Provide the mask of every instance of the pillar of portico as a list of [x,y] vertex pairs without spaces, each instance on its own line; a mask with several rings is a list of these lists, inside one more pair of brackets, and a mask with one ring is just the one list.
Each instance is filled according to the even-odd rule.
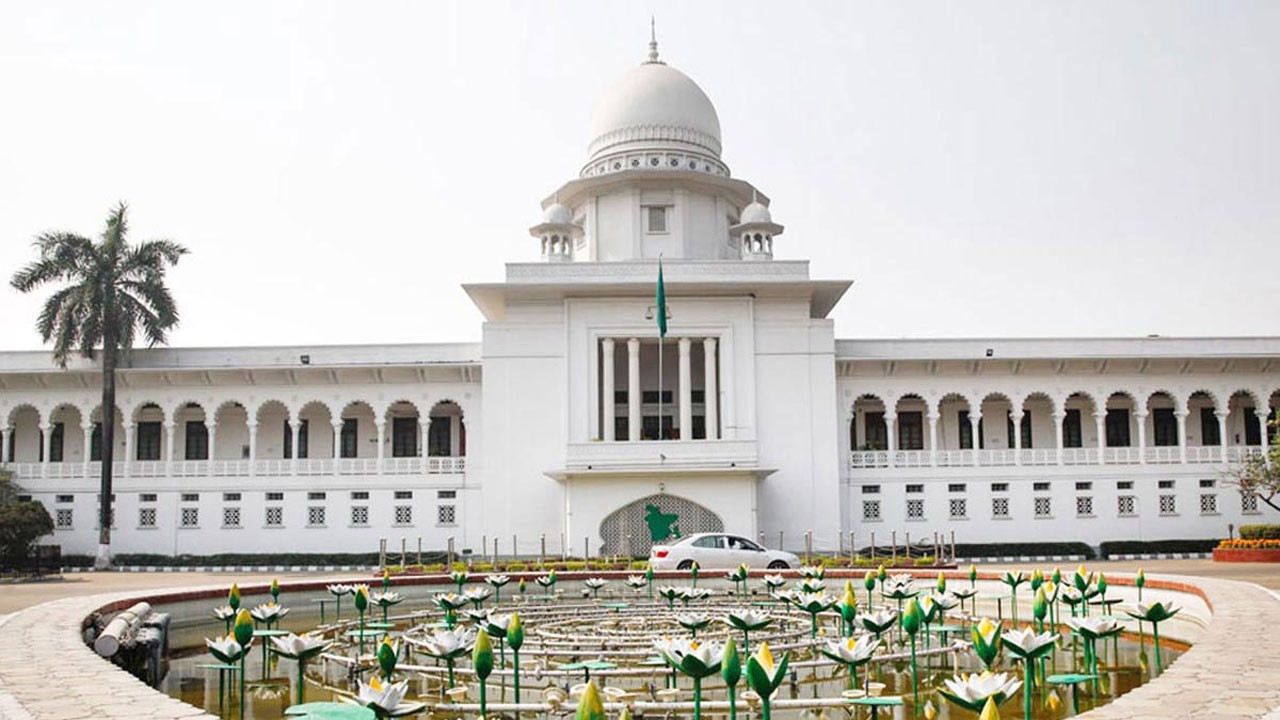
[[1144,410],[1138,410],[1135,414],[1138,436],[1139,464],[1146,464],[1146,423],[1149,413]]
[[627,395],[628,407],[628,439],[633,442],[641,440],[641,413],[642,397],[640,381],[640,341],[636,338],[631,338],[627,341],[628,355],[628,391]]
[[[125,455],[123,459],[123,464],[125,475],[130,475],[135,456],[136,438],[136,424],[132,422],[127,422],[123,427],[126,445],[125,450]],[[106,450],[104,445],[104,458],[106,454]],[[105,436],[103,439],[105,444]],[[114,458],[114,451],[112,454]]]
[[[7,462],[9,455],[9,444],[11,441],[11,429],[5,426],[0,426],[0,461]],[[1265,429],[1265,420],[1262,426]],[[1265,431],[1264,436],[1265,439]]]
[[1022,465],[1022,459],[1021,455],[1022,447],[1022,443],[1021,422],[1024,414],[1021,411],[1016,413],[1011,413],[1012,427],[1011,431],[1013,435],[1009,444],[1015,451],[1014,459],[1016,465]]
[[333,474],[337,475],[341,473],[339,468],[341,456],[341,440],[342,420],[340,418],[331,421],[331,426],[333,430],[332,456],[333,460]]
[[937,428],[940,416],[934,413],[929,413],[927,417],[929,425],[929,440],[930,466],[937,466],[938,440]]
[[290,430],[292,434],[292,456],[290,459],[290,473],[297,476],[298,470],[299,460],[302,454],[302,449],[300,445],[301,439],[300,431],[301,429],[301,417],[291,418]]
[[977,467],[980,463],[980,444],[982,416],[980,412],[972,412],[969,416],[971,427],[972,465]]
[[1063,428],[1066,416],[1064,411],[1063,413],[1053,413],[1053,419],[1055,427],[1055,443],[1056,465],[1064,465],[1063,450]]
[[1186,446],[1186,430],[1187,410],[1179,409],[1175,411],[1175,416],[1177,423],[1179,454],[1180,462],[1185,464],[1187,459]]
[[256,466],[257,426],[257,422],[250,422],[247,424],[249,444],[248,471],[250,477],[256,476]]
[[384,417],[376,423],[376,428],[377,438],[376,442],[377,450],[376,456],[377,460],[377,470],[380,475],[384,471],[384,464],[385,452],[384,448],[385,442],[386,422]]
[[678,339],[679,362],[679,412],[680,424],[679,439],[684,440],[692,440],[691,363],[691,340],[687,337],[682,337]]
[[1098,453],[1099,457],[1098,460],[1099,464],[1106,464],[1105,451],[1105,410],[1094,414]]
[[427,459],[429,454],[428,445],[430,425],[432,421],[429,415],[424,418],[425,422],[421,423],[420,432],[420,454],[423,459],[423,470],[425,471],[428,460]]
[[611,338],[604,338],[601,343],[602,357],[602,413],[600,419],[600,437],[607,442],[615,441],[615,394],[616,390],[615,375],[615,341]]
[[714,440],[719,438],[718,413],[717,339],[713,337],[708,337],[703,340],[704,366],[704,395],[706,439]]
[[54,426],[51,422],[40,426],[42,431],[42,455],[41,459],[42,467],[42,477],[48,477],[51,460],[51,453],[52,437]]
[[896,413],[890,413],[886,412],[884,416],[884,420],[886,428],[887,466],[892,468],[895,464],[895,454],[897,445],[896,430]]
[[174,457],[176,440],[176,423],[172,422],[167,422],[163,425],[166,436],[166,450],[165,461],[171,468],[174,461]]
[[213,473],[213,468],[216,457],[216,445],[217,423],[206,423],[208,440],[206,469],[206,474],[212,478]]
[[1227,421],[1228,417],[1227,412],[1218,410],[1214,412],[1218,423],[1219,431],[1219,444],[1218,457],[1220,461],[1227,461],[1226,453],[1227,441]]
[[1269,457],[1267,451],[1268,447],[1267,436],[1267,426],[1270,419],[1269,413],[1265,410],[1254,409],[1259,424],[1260,444],[1258,447],[1263,456],[1269,464]]
[[93,427],[93,422],[82,423],[82,429],[84,437],[83,446],[83,474],[86,479],[89,475],[89,470],[91,459],[91,454]]

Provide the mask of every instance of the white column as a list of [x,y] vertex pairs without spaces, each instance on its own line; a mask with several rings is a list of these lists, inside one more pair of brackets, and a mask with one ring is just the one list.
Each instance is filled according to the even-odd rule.
[[887,466],[892,468],[895,464],[895,454],[897,445],[896,430],[896,413],[890,413],[886,412],[884,416],[884,420],[886,428]]
[[52,437],[54,426],[52,422],[41,426],[42,434],[41,440],[42,446],[42,477],[48,477],[51,460],[51,451]]
[[342,422],[341,417],[335,420],[331,420],[331,426],[333,430],[332,454],[333,462],[333,473],[336,475],[340,474],[339,466],[340,462],[341,436]]
[[456,457],[460,456],[461,444],[461,425],[462,417],[458,415],[449,416],[450,432],[450,457]]
[[977,467],[980,463],[980,444],[982,416],[980,412],[971,412],[969,418],[971,425],[971,443],[973,455],[972,460],[972,465]]
[[1099,458],[1098,460],[1099,464],[1106,464],[1105,453],[1106,444],[1105,443],[1105,410],[1094,413],[1096,436],[1097,434],[1096,442]]
[[127,476],[131,474],[132,466],[136,453],[136,424],[132,422],[127,422],[122,426],[125,436],[125,455],[123,459],[124,474]]
[[1228,443],[1227,436],[1227,421],[1228,417],[1226,412],[1217,410],[1214,412],[1218,422],[1219,432],[1219,449],[1217,452],[1218,460],[1225,462],[1227,459],[1227,447]]
[[[9,444],[11,440],[12,433],[10,428],[4,426],[0,426],[0,463],[8,462]],[[1263,431],[1263,437],[1265,441],[1265,418],[1262,425]]]
[[602,341],[602,381],[601,385],[602,403],[602,411],[600,419],[600,437],[607,442],[615,441],[615,394],[616,390],[615,375],[614,339],[605,337]]
[[1259,424],[1260,442],[1259,449],[1267,465],[1270,466],[1270,459],[1268,451],[1267,426],[1270,419],[1269,408],[1265,410],[1259,409],[1255,409],[1255,415],[1257,416]]
[[91,448],[93,429],[93,422],[82,423],[82,428],[84,436],[83,447],[83,475],[87,478],[89,474],[89,468],[91,460]]
[[1023,416],[1022,412],[1010,413],[1012,424],[1011,431],[1013,435],[1009,444],[1015,451],[1015,465],[1022,465],[1021,453],[1022,449],[1021,427],[1021,423]]
[[206,423],[208,440],[206,468],[206,474],[212,478],[213,473],[213,465],[216,458],[216,445],[217,423]]
[[256,476],[256,464],[257,422],[250,422],[247,424],[249,444],[249,455],[248,460],[249,464],[248,475],[251,477]]
[[290,429],[292,436],[292,457],[290,461],[290,473],[295,476],[298,472],[299,460],[301,456],[301,433],[300,433],[302,421],[300,417],[291,418]]
[[425,473],[428,454],[428,443],[429,431],[432,419],[428,414],[420,427],[421,443],[420,455],[423,459],[423,470]]
[[1060,465],[1064,465],[1063,452],[1063,428],[1066,415],[1064,411],[1063,413],[1054,413],[1053,418],[1055,426],[1055,444],[1056,464]]
[[640,381],[640,341],[636,338],[632,338],[627,341],[628,353],[628,439],[633,442],[641,440],[641,433],[642,417],[641,413],[642,395]]
[[377,471],[381,474],[384,468],[385,451],[384,449],[385,441],[386,421],[383,417],[376,424],[377,441],[376,439],[377,451],[376,455],[377,461]]
[[929,425],[929,442],[930,466],[936,466],[938,449],[937,444],[937,428],[940,417],[938,414],[930,413],[927,417]]
[[1176,409],[1175,416],[1177,422],[1179,453],[1180,463],[1186,463],[1187,458],[1186,447],[1186,422],[1188,414],[1186,410]]
[[679,411],[680,425],[679,436],[680,440],[692,440],[691,367],[691,340],[687,337],[681,337],[678,341],[679,369]]
[[171,464],[175,461],[174,456],[176,441],[176,423],[172,422],[166,422],[163,427],[166,435],[166,451],[165,462]]
[[709,337],[703,340],[704,368],[704,395],[706,439],[714,440],[719,438],[718,399],[717,338]]
[[1139,464],[1146,464],[1146,423],[1149,413],[1144,410],[1139,410],[1135,415],[1138,434]]

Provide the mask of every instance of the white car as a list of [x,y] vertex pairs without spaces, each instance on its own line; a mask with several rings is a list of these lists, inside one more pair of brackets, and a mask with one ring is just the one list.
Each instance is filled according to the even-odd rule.
[[791,553],[765,549],[755,542],[739,536],[721,533],[696,533],[670,545],[654,545],[648,562],[656,570],[688,570],[696,560],[700,569],[734,569],[744,564],[751,568],[786,569],[800,567],[799,557]]

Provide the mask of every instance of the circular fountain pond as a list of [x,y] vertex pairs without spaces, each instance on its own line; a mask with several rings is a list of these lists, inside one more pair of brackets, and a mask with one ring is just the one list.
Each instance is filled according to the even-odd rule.
[[[1192,630],[1161,636],[1158,663],[1151,622],[1137,622],[1132,586],[1100,594],[1094,576],[1085,575],[1082,594],[1066,580],[1016,588],[991,580],[950,579],[951,592],[938,593],[934,578],[886,577],[865,588],[862,579],[790,577],[769,588],[761,578],[691,582],[629,578],[568,580],[520,592],[509,586],[497,593],[478,575],[459,585],[400,585],[364,590],[363,632],[355,595],[283,591],[278,602],[290,611],[269,624],[258,620],[241,632],[255,635],[244,657],[227,664],[225,641],[232,621],[216,619],[207,601],[189,601],[171,630],[171,669],[159,689],[221,718],[241,718],[241,668],[245,719],[286,718],[294,705],[374,699],[380,686],[386,702],[418,717],[561,717],[598,698],[607,716],[692,717],[802,719],[929,716],[972,719],[988,694],[1003,718],[1041,718],[1065,718],[1105,703],[1156,676],[1179,657]],[[481,699],[475,647],[479,643],[491,647],[491,666]],[[290,633],[305,635],[312,646],[300,669]],[[254,611],[272,597],[245,596],[243,609]],[[1024,655],[1031,655],[1035,686],[1027,693]],[[205,638],[224,643],[221,660],[209,651]],[[731,640],[738,658],[726,661],[725,646]],[[734,682],[732,712],[724,670]],[[1010,597],[1018,596],[1017,622],[1012,618]],[[996,677],[977,678],[986,668],[984,655]],[[1036,608],[1041,589],[1050,591]]]

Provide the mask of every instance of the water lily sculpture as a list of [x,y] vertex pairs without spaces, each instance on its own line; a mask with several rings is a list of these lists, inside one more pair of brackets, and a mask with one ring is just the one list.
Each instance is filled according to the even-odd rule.
[[846,666],[850,674],[849,683],[849,689],[854,689],[858,686],[857,673],[857,668],[869,662],[872,658],[876,650],[881,644],[880,640],[870,635],[865,634],[857,638],[844,638],[828,642],[824,645],[817,646],[820,652],[833,660]]
[[450,578],[457,587],[457,592],[462,595],[463,592],[463,587],[469,578],[469,574],[465,571],[452,571],[450,574]]
[[726,574],[726,579],[734,583],[734,593],[741,592],[744,596],[747,592],[746,582],[749,576],[749,568],[745,563],[740,565],[734,570]]
[[1131,608],[1125,609],[1125,613],[1138,620],[1152,623],[1157,675],[1162,671],[1161,653],[1158,627],[1160,623],[1176,615],[1182,609],[1170,603],[1153,602],[1149,604],[1138,602]]
[[444,619],[447,628],[452,629],[456,623],[458,609],[465,606],[468,602],[466,598],[455,593],[441,593],[434,596],[434,602],[440,609],[444,611]]
[[674,586],[661,586],[657,588],[657,593],[659,596],[667,601],[669,610],[674,607],[674,602],[681,594],[681,589]]
[[487,574],[484,579],[487,584],[494,588],[495,594],[495,604],[500,604],[501,600],[500,596],[501,588],[510,582],[510,577],[504,574]]
[[505,655],[505,643],[508,633],[508,629],[515,615],[514,613],[511,614],[491,614],[483,625],[491,638],[497,640],[499,648],[501,666],[504,670],[506,666]]
[[1020,571],[1007,571],[999,578],[1002,582],[1010,587],[1011,599],[1011,611],[1013,622],[1016,625],[1018,621],[1017,602],[1017,590],[1018,586],[1028,581],[1028,576],[1024,573]]
[[684,604],[687,607],[690,602],[696,600],[702,600],[711,596],[714,592],[707,588],[687,587],[679,589],[678,597]]
[[371,595],[371,600],[382,609],[382,622],[386,624],[389,608],[404,601],[404,597],[398,593],[393,591],[386,590],[375,592]]
[[428,638],[421,640],[409,637],[405,640],[432,657],[445,662],[448,670],[449,688],[455,687],[454,674],[454,666],[456,659],[468,653],[475,641],[476,634],[473,629],[461,628],[436,631]]
[[598,591],[608,585],[609,581],[603,578],[597,577],[592,577],[583,581],[584,586],[591,590],[593,599],[598,598]]
[[962,674],[943,681],[943,687],[938,690],[941,695],[954,704],[972,712],[982,712],[985,706],[990,702],[997,706],[1003,703],[1015,694],[1022,684],[1020,680],[1006,673],[995,673],[985,671],[981,673]]
[[1059,593],[1059,598],[1061,602],[1066,603],[1069,607],[1073,618],[1077,617],[1078,613],[1078,608],[1084,604],[1085,600],[1083,593],[1075,588],[1063,585]]
[[726,615],[725,620],[728,624],[742,632],[744,640],[743,652],[749,654],[749,634],[758,630],[762,630],[772,622],[772,618],[766,614],[756,612],[750,609],[730,610]]
[[1037,660],[1053,651],[1058,639],[1057,633],[1049,632],[1037,634],[1031,630],[1019,630],[1013,629],[1003,635],[1003,645],[1010,653],[1024,663],[1024,715],[1028,718],[1032,717],[1032,699],[1037,671],[1035,665]]
[[802,566],[800,569],[800,573],[804,578],[822,580],[825,576],[825,567],[820,563],[809,566]]
[[492,611],[484,608],[474,608],[462,610],[463,615],[477,627],[484,625],[489,621]]
[[236,614],[236,609],[227,604],[223,606],[217,606],[213,608],[212,613],[215,618],[224,622],[224,626],[225,632],[229,634],[231,623]]
[[692,679],[694,691],[694,707],[693,716],[694,720],[701,720],[701,683],[703,679],[719,672],[724,648],[718,643],[679,639],[663,639],[655,643],[655,648],[659,654],[671,667]]
[[367,683],[360,679],[356,696],[348,702],[371,709],[379,719],[412,715],[422,712],[426,706],[422,703],[406,703],[405,698],[408,691],[408,680],[396,683],[384,682],[375,676]]
[[1097,675],[1098,670],[1097,641],[1121,633],[1122,628],[1117,620],[1111,617],[1097,617],[1095,618],[1073,618],[1067,621],[1067,625],[1071,628],[1072,632],[1084,640],[1084,659],[1086,673]]
[[988,672],[992,669],[999,654],[1002,643],[1002,629],[1000,625],[992,622],[989,618],[982,618],[979,622],[971,627],[971,634],[974,651],[982,662]]
[[797,589],[803,593],[817,593],[825,590],[825,580],[813,577],[806,577],[798,584]]
[[278,622],[291,611],[287,608],[285,608],[274,602],[270,602],[261,604],[249,611],[254,620],[265,624],[267,629],[271,629],[274,624]]
[[545,575],[539,576],[535,578],[535,582],[539,585],[544,588],[544,593],[549,595],[551,590],[558,580],[554,569]]
[[638,575],[632,575],[625,578],[625,583],[637,593],[648,586],[649,582],[644,576]]
[[480,717],[486,717],[487,703],[487,680],[494,668],[493,653],[489,635],[485,628],[481,628],[477,633],[473,647],[472,656],[473,670],[479,681],[480,707]]
[[898,618],[898,614],[893,608],[883,608],[875,612],[859,614],[858,620],[866,630],[874,634],[879,639],[882,634],[891,628],[896,624]]
[[698,631],[704,629],[710,624],[711,620],[709,616],[698,613],[685,613],[675,615],[674,620],[683,627],[691,632],[691,639],[696,640]]
[[971,612],[976,615],[976,596],[978,592],[976,588],[972,587],[956,587],[949,592],[961,601],[963,607],[963,600],[972,600]]
[[780,574],[766,574],[762,576],[762,581],[770,593],[776,592],[778,588],[784,586],[787,582],[786,578]]
[[305,666],[308,661],[324,652],[333,645],[333,641],[312,634],[298,635],[291,633],[285,636],[270,638],[272,652],[293,660],[297,663],[297,704],[302,704],[304,700],[305,682]]
[[784,654],[781,660],[776,663],[767,642],[762,642],[760,648],[748,658],[746,665],[746,675],[749,686],[760,698],[762,720],[771,720],[771,697],[786,677],[790,657]]
[[215,639],[205,638],[206,646],[211,655],[221,663],[229,665],[236,663],[249,648],[241,645],[231,633],[224,637]]
[[816,638],[817,632],[817,616],[833,608],[836,603],[836,599],[830,597],[824,592],[815,592],[813,593],[798,593],[792,596],[791,601],[793,605],[811,615],[811,638]]
[[333,584],[326,587],[327,591],[334,596],[335,608],[335,622],[340,622],[340,615],[341,601],[342,597],[353,593],[353,589],[351,585],[345,584]]
[[463,592],[463,596],[477,609],[481,608],[483,604],[488,598],[492,596],[493,592],[490,588],[479,586],[468,588]]

